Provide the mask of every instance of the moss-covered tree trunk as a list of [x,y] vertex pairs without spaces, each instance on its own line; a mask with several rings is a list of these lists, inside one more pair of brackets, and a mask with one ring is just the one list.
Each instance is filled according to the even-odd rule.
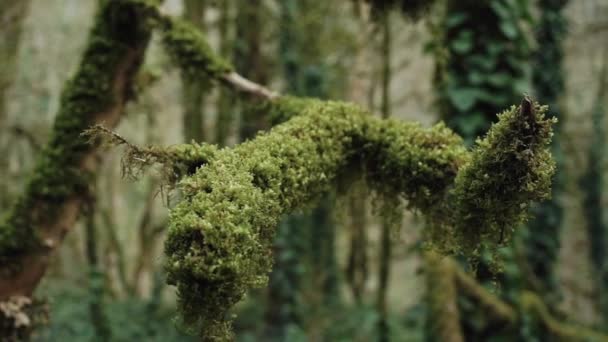
[[16,75],[16,60],[19,44],[21,37],[23,22],[28,11],[30,0],[2,0],[0,3],[0,23],[2,23],[2,28],[0,31],[0,154],[3,158],[0,158],[0,193],[0,212],[4,211],[8,205],[9,200],[8,152],[8,142],[9,130],[7,126],[7,93]]
[[87,200],[90,183],[99,165],[97,144],[89,142],[81,133],[96,122],[113,128],[121,118],[126,102],[132,97],[133,79],[141,64],[148,43],[151,26],[149,12],[155,8],[153,2],[130,0],[108,1],[98,12],[79,68],[73,78],[67,82],[62,95],[60,110],[56,118],[51,139],[41,153],[25,190],[11,210],[6,220],[0,224],[0,262],[3,266],[0,272],[0,302],[15,296],[30,296],[43,276],[53,254],[78,218],[83,204]]
[[[202,142],[206,140],[205,131],[205,100],[209,87],[208,81],[204,79],[193,79],[188,77],[187,74],[182,74],[182,95],[183,117],[183,126],[184,138],[186,142],[196,141],[197,142]],[[184,0],[184,15],[185,19],[204,32],[206,31],[205,16],[207,8],[207,0]]]

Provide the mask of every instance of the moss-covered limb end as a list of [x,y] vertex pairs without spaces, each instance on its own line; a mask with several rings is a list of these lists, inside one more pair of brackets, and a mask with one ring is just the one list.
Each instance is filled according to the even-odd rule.
[[132,80],[141,62],[149,37],[152,24],[148,16],[154,2],[141,0],[118,0],[108,2],[100,8],[89,36],[79,68],[63,89],[59,112],[55,120],[52,136],[38,158],[35,168],[27,184],[25,192],[17,201],[5,220],[0,225],[0,262],[12,271],[2,273],[3,277],[20,270],[19,264],[22,257],[36,250],[49,247],[41,240],[39,229],[45,225],[52,226],[69,199],[87,192],[91,172],[83,166],[96,147],[80,135],[83,131],[98,121],[113,125],[118,121],[124,103],[130,98]]
[[186,21],[180,19],[168,17],[162,17],[162,37],[163,43],[173,61],[180,69],[185,77],[195,80],[209,79],[216,80],[233,71],[234,67],[227,61],[215,54],[208,43],[204,34],[193,25]]
[[546,107],[525,99],[519,107],[513,107],[499,115],[499,121],[493,125],[485,138],[478,141],[471,155],[471,162],[462,168],[456,178],[452,193],[453,215],[456,243],[463,252],[476,251],[482,242],[491,245],[501,244],[508,240],[514,228],[519,226],[527,218],[529,205],[535,201],[539,201],[549,197],[552,177],[555,171],[555,164],[549,148],[552,136],[552,126],[556,120],[545,117]]

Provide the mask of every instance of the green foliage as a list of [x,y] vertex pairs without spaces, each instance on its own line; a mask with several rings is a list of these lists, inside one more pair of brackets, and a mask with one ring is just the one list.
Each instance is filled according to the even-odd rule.
[[[162,306],[157,308],[147,301],[138,298],[116,299],[106,298],[104,308],[112,335],[111,341],[156,341],[161,342],[184,341],[195,341],[195,339],[176,330],[172,321],[175,308]],[[51,305],[51,319],[48,325],[41,327],[33,339],[34,342],[53,341],[93,341],[98,340],[90,313],[85,303],[96,300],[90,292],[73,284],[61,282],[44,289],[44,294],[53,299]]]
[[[179,185],[185,199],[172,210],[168,239],[165,246],[168,282],[178,286],[179,300],[185,322],[209,340],[224,339],[230,336],[228,309],[242,298],[248,288],[265,285],[271,265],[270,249],[277,223],[281,216],[314,201],[331,188],[333,183],[354,159],[364,161],[366,168],[365,174],[374,188],[399,194],[431,221],[439,248],[457,248],[459,244],[449,241],[446,236],[466,243],[467,248],[488,238],[488,243],[497,243],[499,230],[504,229],[506,237],[513,226],[507,223],[522,222],[528,201],[541,199],[547,190],[553,166],[546,149],[551,133],[551,121],[543,119],[542,110],[533,113],[527,106],[521,112],[515,107],[501,115],[501,121],[493,127],[487,140],[479,141],[479,147],[469,155],[458,136],[441,124],[429,129],[422,129],[418,124],[373,118],[356,106],[337,102],[324,102],[316,100],[298,101],[281,98],[275,101],[289,112],[303,111],[288,121],[232,149],[221,149],[211,163],[198,169],[195,175],[184,179]],[[471,229],[472,222],[477,223],[474,227],[489,227],[481,231]]]
[[448,0],[446,15],[441,25],[441,32],[435,48],[439,56],[447,57],[443,65],[437,72],[437,78],[441,111],[448,125],[463,137],[468,144],[472,144],[476,137],[484,134],[495,119],[494,113],[516,102],[526,90],[525,79],[530,51],[529,44],[522,21],[529,21],[528,0],[490,0],[486,1],[466,0]]
[[43,223],[54,217],[68,198],[87,192],[90,175],[83,174],[80,167],[85,156],[96,147],[79,135],[96,121],[95,113],[102,112],[113,106],[116,96],[114,86],[117,71],[124,66],[125,55],[130,53],[134,47],[141,47],[147,44],[151,23],[147,14],[155,9],[153,1],[135,0],[117,0],[104,5],[97,15],[79,69],[63,90],[60,107],[53,129],[53,134],[40,156],[24,193],[17,201],[5,220],[0,225],[0,263],[7,266],[1,272],[15,271],[19,266],[14,264],[15,260],[35,249],[43,247],[36,230]]

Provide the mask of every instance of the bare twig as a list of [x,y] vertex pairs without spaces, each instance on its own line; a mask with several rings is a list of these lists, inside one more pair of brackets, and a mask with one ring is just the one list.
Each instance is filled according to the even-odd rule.
[[249,80],[246,78],[235,72],[231,72],[221,76],[221,81],[225,84],[234,89],[240,92],[262,98],[266,100],[271,100],[276,98],[280,96],[280,94],[261,85]]

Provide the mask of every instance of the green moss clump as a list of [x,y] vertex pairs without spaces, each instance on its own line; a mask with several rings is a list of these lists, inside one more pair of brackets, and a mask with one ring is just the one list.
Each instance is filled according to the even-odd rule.
[[194,80],[209,79],[217,79],[224,74],[231,72],[234,68],[231,64],[218,56],[213,52],[202,32],[188,22],[183,20],[172,18],[164,18],[162,22],[163,43],[170,56],[174,62],[180,69],[185,78]]
[[526,98],[519,107],[513,107],[499,115],[499,122],[493,125],[485,139],[477,141],[477,145],[473,150],[471,160],[458,174],[452,194],[454,208],[453,224],[456,231],[456,244],[465,252],[476,251],[482,242],[503,243],[511,236],[512,230],[524,222],[527,216],[529,204],[534,201],[543,200],[549,196],[552,177],[555,171],[555,163],[549,150],[552,134],[552,124],[557,120],[545,118],[547,107],[533,104]]
[[[401,197],[444,230],[444,234],[457,241],[473,241],[474,228],[489,226],[480,236],[498,242],[497,230],[522,220],[528,201],[541,198],[547,190],[553,167],[546,146],[550,138],[551,121],[542,119],[542,110],[531,116],[512,109],[501,115],[500,121],[472,153],[467,151],[461,139],[442,124],[426,129],[417,124],[375,118],[352,104],[286,97],[274,100],[273,104],[292,119],[232,149],[223,149],[217,152],[210,163],[199,168],[195,174],[182,180],[180,187],[185,199],[172,210],[168,239],[165,246],[167,257],[166,267],[169,283],[177,285],[185,324],[200,331],[204,338],[220,340],[230,337],[228,310],[243,297],[247,289],[264,285],[271,267],[271,247],[276,226],[281,216],[306,205],[334,186],[334,182],[353,165],[362,165],[369,184],[382,193]],[[439,243],[451,242],[438,239]]]
[[[79,69],[63,90],[59,112],[56,118],[51,139],[40,155],[32,175],[28,182],[25,193],[18,200],[4,221],[0,225],[0,262],[3,266],[2,276],[18,270],[20,257],[42,246],[36,230],[42,225],[52,221],[68,198],[81,196],[87,192],[90,175],[83,174],[81,167],[83,160],[95,147],[82,137],[80,133],[96,122],[95,115],[116,105],[116,95],[113,88],[116,78],[130,56],[135,50],[140,52],[137,58],[141,59],[149,38],[151,25],[148,13],[154,10],[153,2],[140,0],[119,0],[107,2],[97,14]],[[136,70],[130,63],[133,70],[128,70],[126,77],[132,77]],[[126,99],[128,94],[122,94]]]

